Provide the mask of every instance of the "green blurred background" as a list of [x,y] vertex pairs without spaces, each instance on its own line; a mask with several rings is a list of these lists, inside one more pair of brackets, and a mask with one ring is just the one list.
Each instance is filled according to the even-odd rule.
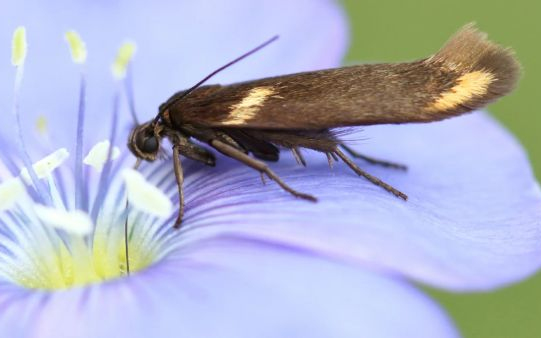
[[[504,45],[514,47],[525,72],[518,89],[510,96],[489,107],[490,111],[513,132],[527,149],[537,176],[541,179],[541,145],[539,139],[541,116],[535,99],[538,98],[541,78],[541,38],[541,1],[527,0],[504,1],[476,0],[460,0],[446,1],[428,0],[408,1],[342,0],[350,17],[352,33],[351,46],[346,62],[365,61],[402,61],[424,57],[434,52],[463,24],[475,21],[481,30],[489,33],[490,38]],[[541,338],[541,272],[537,275],[521,283],[489,293],[455,294],[432,290],[426,290],[446,308],[465,337],[488,338],[518,337]]]

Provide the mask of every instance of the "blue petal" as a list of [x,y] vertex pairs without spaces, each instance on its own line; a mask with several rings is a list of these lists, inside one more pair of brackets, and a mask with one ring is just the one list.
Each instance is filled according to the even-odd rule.
[[[136,103],[141,119],[147,119],[156,114],[158,105],[175,92],[192,85],[213,70],[275,35],[280,34],[280,40],[255,55],[225,71],[210,82],[224,83],[298,71],[335,66],[340,62],[347,45],[347,32],[344,14],[333,0],[278,1],[274,0],[254,1],[239,0],[225,1],[176,1],[172,0],[150,3],[140,0],[92,1],[74,1],[56,0],[44,2],[24,0],[3,3],[0,25],[0,44],[7,49],[11,42],[11,34],[17,25],[27,25],[29,48],[21,101],[23,124],[32,135],[37,114],[45,114],[50,120],[52,147],[66,146],[74,143],[79,81],[79,70],[70,61],[68,49],[63,37],[66,30],[76,29],[86,42],[88,51],[87,73],[88,85],[86,147],[108,136],[108,126],[114,88],[110,72],[110,65],[122,41],[127,38],[134,39],[139,47],[134,62],[134,74]],[[14,73],[7,57],[0,65],[0,74],[7,74],[0,79],[0,110],[10,112],[13,81],[9,74]],[[1,123],[0,135],[11,135],[10,123]],[[41,140],[31,148],[34,152],[45,143]],[[129,123],[126,107],[123,122]]]
[[207,168],[194,164],[188,164],[185,193],[187,197],[185,231],[179,235],[185,241],[226,233],[253,238],[263,238],[295,246],[340,259],[378,268],[438,287],[456,290],[484,290],[504,285],[524,278],[535,272],[541,264],[541,195],[527,158],[519,144],[499,125],[481,113],[432,124],[367,127],[364,131],[345,138],[365,139],[355,147],[368,155],[408,164],[409,171],[405,172],[378,167],[357,161],[361,167],[408,194],[409,200],[404,202],[354,174],[341,162],[331,171],[323,154],[307,154],[308,168],[298,167],[289,154],[285,154],[279,163],[270,165],[293,188],[319,197],[318,204],[296,199],[284,192],[273,181],[263,187],[257,172],[236,162],[220,157],[216,168]]
[[130,278],[95,287],[48,294],[33,292],[12,300],[7,307],[0,301],[4,310],[0,320],[0,332],[2,336],[19,337],[56,337],[63,336],[82,337],[215,337],[228,338],[277,337],[323,337],[439,337],[444,338],[458,336],[451,322],[437,305],[418,291],[399,280],[395,280],[367,270],[339,265],[313,257],[286,247],[276,247],[264,242],[240,243],[232,238],[222,238],[184,249],[160,264]]

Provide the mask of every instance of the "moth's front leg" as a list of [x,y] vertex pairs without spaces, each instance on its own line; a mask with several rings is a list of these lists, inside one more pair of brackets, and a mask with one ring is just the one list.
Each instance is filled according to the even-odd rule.
[[190,142],[188,138],[181,135],[181,134],[171,136],[170,138],[173,143],[173,159],[175,176],[178,188],[179,196],[179,210],[177,218],[173,226],[177,229],[181,227],[182,220],[184,213],[184,204],[183,181],[183,171],[180,159],[180,155],[185,157],[205,164],[211,166],[215,166],[215,157],[211,152],[204,148]]
[[181,155],[192,160],[200,162],[209,166],[215,166],[215,157],[213,153],[203,147],[200,146],[193,143],[187,138],[183,136],[179,136],[171,139],[174,144],[178,146],[178,150]]
[[179,209],[178,214],[176,220],[174,224],[174,228],[179,229],[181,226],[182,220],[184,213],[184,202],[183,181],[184,177],[183,176],[183,170],[181,165],[180,156],[180,146],[177,142],[173,147],[173,155],[174,171],[179,193]]

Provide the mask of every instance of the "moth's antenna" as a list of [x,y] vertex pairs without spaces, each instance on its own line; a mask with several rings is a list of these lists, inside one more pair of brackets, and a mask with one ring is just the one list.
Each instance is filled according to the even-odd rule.
[[277,34],[270,39],[258,46],[228,63],[212,72],[204,78],[187,90],[181,95],[166,103],[160,110],[160,111],[152,123],[157,123],[161,115],[161,113],[171,107],[171,106],[184,98],[212,77],[223,70],[229,67],[247,57],[255,53],[278,39],[279,37]]
[[128,201],[126,201],[126,207],[125,205],[126,211],[126,217],[124,226],[125,248],[125,257],[126,269],[126,273],[129,277],[130,273],[129,254],[129,250],[128,227],[128,220],[129,214],[128,205]]
[[[125,248],[126,270],[127,275],[129,276],[130,274],[129,253],[129,239],[128,237],[129,233],[128,229],[128,225],[129,209],[128,211],[129,202],[130,201],[126,200],[126,206],[125,204],[126,212],[126,217],[124,226]],[[136,162],[133,167],[134,171],[138,169],[141,163],[141,159],[137,158]]]

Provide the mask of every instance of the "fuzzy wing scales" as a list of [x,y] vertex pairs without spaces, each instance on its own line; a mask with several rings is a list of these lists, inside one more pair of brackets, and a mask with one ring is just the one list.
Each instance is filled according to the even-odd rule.
[[437,121],[474,110],[508,93],[514,88],[520,73],[520,67],[512,52],[487,40],[486,36],[470,24],[466,26],[453,36],[439,52],[426,59],[405,63],[363,65],[295,74],[263,79],[224,86],[203,86],[171,107],[169,114],[173,123],[180,125],[186,123],[208,127],[274,129],[319,129],[363,125]]

